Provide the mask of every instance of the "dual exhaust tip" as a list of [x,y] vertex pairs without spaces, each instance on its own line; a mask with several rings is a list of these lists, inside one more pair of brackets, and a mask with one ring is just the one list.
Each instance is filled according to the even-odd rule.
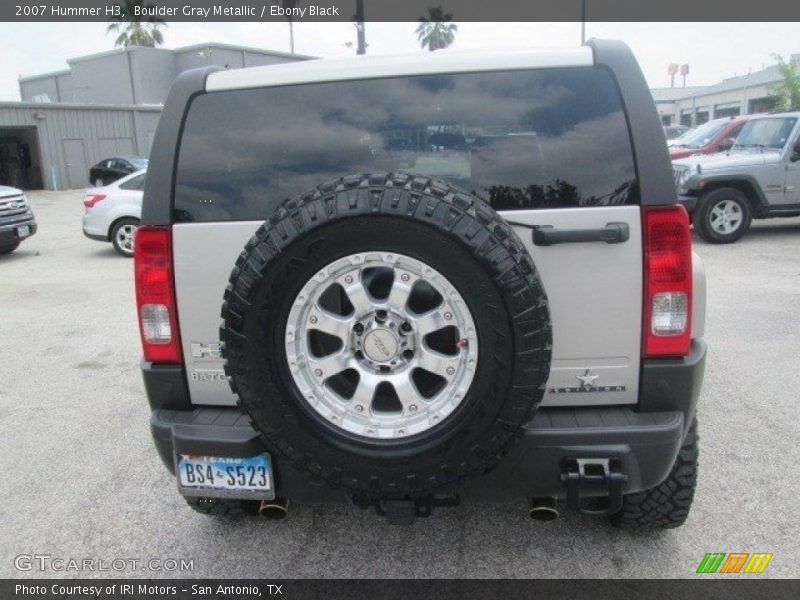
[[557,507],[557,502],[555,498],[531,498],[528,514],[533,519],[542,522],[553,521],[559,518],[560,514]]
[[263,500],[259,507],[259,514],[264,517],[273,520],[282,520],[288,516],[288,509],[289,503],[288,499],[282,498],[277,498],[270,500]]

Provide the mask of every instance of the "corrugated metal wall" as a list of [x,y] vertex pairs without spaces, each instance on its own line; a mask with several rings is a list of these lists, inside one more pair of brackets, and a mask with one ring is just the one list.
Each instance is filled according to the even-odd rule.
[[121,108],[83,107],[69,107],[44,104],[0,103],[0,132],[5,127],[33,127],[37,129],[43,181],[46,189],[70,189],[88,186],[88,168],[103,158],[107,158],[112,148],[116,154],[126,154],[149,155],[149,145],[160,110]]

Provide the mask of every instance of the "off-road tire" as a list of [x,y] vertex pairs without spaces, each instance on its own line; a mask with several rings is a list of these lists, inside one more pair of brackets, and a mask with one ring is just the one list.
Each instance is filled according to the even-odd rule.
[[259,502],[252,500],[238,500],[224,499],[209,497],[185,497],[187,504],[195,511],[202,514],[216,516],[221,516],[242,517],[258,515]]
[[699,446],[698,448],[697,420],[695,420],[688,431],[674,464],[666,480],[654,488],[641,492],[624,496],[622,511],[608,517],[612,524],[620,528],[631,529],[660,527],[666,529],[679,527],[685,522],[689,514],[695,491],[697,479]]
[[[752,207],[748,198],[744,193],[737,189],[724,187],[713,190],[705,194],[699,199],[698,206],[693,219],[693,226],[702,239],[708,243],[721,244],[733,243],[742,237],[749,228],[752,220]],[[742,208],[743,219],[738,228],[729,234],[724,234],[713,229],[710,222],[712,210],[720,203],[727,200],[734,202]]]
[[[230,276],[222,308],[221,342],[231,387],[269,449],[280,460],[287,461],[313,481],[376,498],[416,497],[458,481],[487,472],[504,456],[543,397],[551,359],[551,328],[546,295],[532,260],[512,228],[480,198],[433,179],[396,173],[352,176],[329,182],[284,203],[248,242]],[[398,440],[374,440],[336,430],[312,409],[291,378],[284,345],[285,320],[297,292],[318,270],[338,257],[381,249],[423,260],[445,275],[465,298],[475,320],[480,351],[474,379],[464,399],[447,419],[422,433]]]

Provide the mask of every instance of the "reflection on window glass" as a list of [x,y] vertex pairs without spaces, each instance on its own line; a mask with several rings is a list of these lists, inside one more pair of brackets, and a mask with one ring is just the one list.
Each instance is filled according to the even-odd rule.
[[607,71],[589,68],[426,76],[312,84],[210,93],[197,97],[191,105],[182,138],[175,192],[175,219],[182,221],[266,219],[281,202],[329,180],[350,174],[399,171],[443,179],[481,197],[498,210],[626,204],[639,202],[628,131],[616,88]]
[[783,148],[796,124],[797,118],[792,117],[790,118],[772,118],[756,119],[747,122],[741,133],[737,139],[737,148],[746,148],[757,147],[777,149]]
[[132,178],[121,184],[119,187],[128,190],[142,190],[144,183],[144,174]]

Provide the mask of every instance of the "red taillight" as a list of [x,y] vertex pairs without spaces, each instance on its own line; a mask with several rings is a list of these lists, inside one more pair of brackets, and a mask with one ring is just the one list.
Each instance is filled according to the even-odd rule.
[[644,276],[644,300],[643,349],[645,357],[684,356],[688,354],[691,340],[692,282],[693,275],[692,268],[691,236],[688,215],[683,206],[675,205],[664,207],[652,207],[643,209]]
[[98,203],[106,198],[106,195],[100,194],[96,194],[89,196],[84,199],[83,203],[86,208],[92,208]]
[[145,360],[160,363],[181,363],[181,355],[172,263],[171,240],[171,228],[141,226],[136,231],[134,241],[134,261],[137,310]]

